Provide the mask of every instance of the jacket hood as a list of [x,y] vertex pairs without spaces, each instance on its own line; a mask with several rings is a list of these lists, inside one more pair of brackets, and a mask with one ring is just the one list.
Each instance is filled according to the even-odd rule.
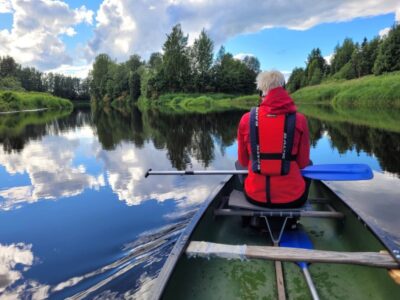
[[282,87],[271,89],[268,93],[263,99],[260,105],[267,110],[267,113],[276,114],[280,114],[296,112],[297,109],[292,99],[289,95],[287,91]]

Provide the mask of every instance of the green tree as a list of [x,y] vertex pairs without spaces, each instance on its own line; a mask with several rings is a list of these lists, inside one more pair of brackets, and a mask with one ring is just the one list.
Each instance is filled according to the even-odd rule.
[[207,35],[204,29],[203,29],[198,38],[194,42],[193,46],[191,50],[192,71],[194,75],[194,83],[196,91],[204,92],[207,88],[210,83],[210,70],[212,65],[213,59],[213,43],[211,39]]
[[18,65],[14,59],[10,56],[6,56],[0,59],[0,77],[16,77],[19,65],[18,67]]
[[319,48],[314,48],[316,49],[312,49],[311,53],[308,55],[304,77],[304,81],[303,81],[302,85],[312,85],[319,84],[322,80],[323,77],[326,72],[326,69],[327,65],[325,60],[323,57]]
[[374,64],[373,71],[375,75],[379,75],[386,72],[390,72],[400,70],[400,24],[392,27],[387,36],[382,42],[379,47],[377,56],[376,60]]
[[249,69],[245,63],[239,60],[233,58],[232,54],[226,52],[221,58],[219,63],[214,65],[213,72],[214,70],[214,78],[215,90],[219,92],[230,93],[236,93],[247,94],[255,92],[255,83],[256,73],[252,70]]
[[106,54],[99,54],[95,59],[92,70],[90,75],[92,79],[90,86],[91,94],[94,100],[101,100],[106,94],[106,88],[107,82],[109,75],[108,73],[113,63],[110,57]]
[[260,63],[257,57],[253,56],[245,56],[243,59],[244,64],[251,70],[255,73],[258,74],[260,71]]
[[225,47],[222,45],[219,50],[217,54],[217,55],[216,59],[215,64],[220,64],[226,53]]
[[131,72],[129,76],[129,88],[131,100],[136,101],[140,97],[141,93],[141,76],[137,73],[139,72]]
[[287,87],[288,91],[292,93],[304,86],[303,85],[305,74],[305,72],[303,68],[294,68],[288,80]]
[[178,92],[186,90],[190,72],[188,52],[187,46],[188,36],[184,35],[182,30],[180,24],[174,26],[171,33],[167,35],[167,39],[163,46],[164,53],[163,58],[163,72],[165,84],[166,91],[174,92]]
[[350,61],[352,55],[355,48],[355,45],[352,40],[353,39],[347,38],[343,41],[343,45],[337,45],[335,48],[333,57],[331,63],[331,73],[332,75],[339,71],[342,67]]
[[162,58],[162,54],[158,52],[154,52],[156,53],[152,53],[150,56],[148,63],[149,68],[155,72],[159,72],[161,70],[163,61]]

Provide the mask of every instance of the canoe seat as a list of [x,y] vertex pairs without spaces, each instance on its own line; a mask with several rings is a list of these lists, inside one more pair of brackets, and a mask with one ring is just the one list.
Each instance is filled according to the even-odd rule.
[[287,211],[296,212],[304,211],[309,210],[307,211],[313,210],[312,206],[307,202],[304,206],[297,208],[289,208],[284,209],[280,208],[268,208],[260,206],[258,206],[249,202],[245,197],[244,193],[242,191],[234,190],[233,190],[229,197],[228,204],[229,207],[243,209],[260,211],[270,211],[274,212],[278,211],[282,211],[289,212]]
[[[329,210],[315,210],[308,200],[304,206],[297,208],[268,208],[255,205],[247,201],[243,192],[233,189],[231,193],[228,197],[223,197],[218,207],[214,211],[214,215],[219,216],[231,216],[254,217],[259,217],[264,219],[271,239],[275,245],[278,245],[280,241],[288,219],[304,217],[327,218],[343,218],[344,216],[342,213],[335,210],[327,203],[325,204]],[[272,217],[281,217],[277,220],[281,220],[277,232],[277,234],[273,232],[269,218]]]
[[242,191],[239,191],[234,189],[228,197],[223,197],[218,207],[214,211],[215,216],[247,216],[270,217],[287,217],[291,218],[298,217],[331,218],[343,218],[343,214],[333,209],[329,204],[325,203],[328,210],[315,210],[309,200],[304,206],[297,208],[267,208],[255,205],[247,201]]

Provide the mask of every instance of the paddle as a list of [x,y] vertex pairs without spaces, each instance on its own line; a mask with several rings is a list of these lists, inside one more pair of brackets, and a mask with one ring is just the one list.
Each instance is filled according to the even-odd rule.
[[[322,164],[309,166],[301,170],[302,175],[308,178],[322,180],[349,181],[350,180],[368,180],[373,178],[373,174],[371,169],[368,165],[362,164]],[[178,171],[163,171],[150,169],[146,172],[145,177],[152,175],[220,175],[247,174],[248,170],[206,170],[196,171],[192,170]]]
[[[285,231],[280,242],[280,246],[293,248],[312,249],[314,248],[312,242],[309,237],[304,231],[300,230],[295,230],[293,231]],[[319,297],[313,282],[310,274],[308,270],[308,262],[295,262],[302,270],[313,299],[315,300],[319,300]]]

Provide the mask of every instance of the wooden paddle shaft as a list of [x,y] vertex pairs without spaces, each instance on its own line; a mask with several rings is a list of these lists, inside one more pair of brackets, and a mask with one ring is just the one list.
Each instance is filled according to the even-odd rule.
[[301,261],[313,263],[328,263],[351,264],[362,265],[376,267],[381,267],[389,269],[399,269],[399,265],[388,253],[366,252],[344,252],[304,249],[283,247],[263,246],[232,245],[204,242],[192,241],[185,252],[190,256],[210,257],[211,256],[235,259],[253,258],[270,260],[287,261],[291,261],[296,262]]

